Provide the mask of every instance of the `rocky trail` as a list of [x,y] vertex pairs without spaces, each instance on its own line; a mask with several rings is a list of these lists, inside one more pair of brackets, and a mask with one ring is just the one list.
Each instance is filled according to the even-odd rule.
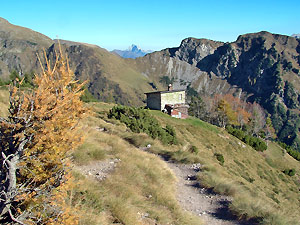
[[203,220],[205,225],[247,225],[256,224],[253,222],[243,221],[239,221],[237,217],[232,214],[229,210],[228,206],[231,201],[230,197],[223,195],[219,195],[208,189],[202,187],[198,180],[197,182],[196,176],[199,171],[200,173],[201,165],[199,164],[179,164],[166,161],[170,168],[174,173],[178,179],[177,186],[177,198],[181,206],[186,210],[198,216]]

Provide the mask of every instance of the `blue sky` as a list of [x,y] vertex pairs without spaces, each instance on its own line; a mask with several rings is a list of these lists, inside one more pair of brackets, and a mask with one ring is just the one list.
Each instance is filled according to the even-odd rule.
[[46,35],[53,39],[57,37],[69,40],[89,43],[98,45],[109,50],[118,49],[125,49],[132,44],[136,44],[145,49],[159,50],[165,48],[178,46],[183,38],[190,37],[205,38],[222,41],[234,41],[241,34],[256,32],[264,30],[274,33],[289,35],[300,32],[300,0],[292,0],[279,1],[261,0],[241,1],[229,0],[212,0],[208,1],[194,0],[185,1],[171,0],[146,0],[134,1],[108,0],[104,1],[100,0],[71,1],[65,0],[38,1],[10,0],[1,2],[0,16],[14,24],[30,28]]

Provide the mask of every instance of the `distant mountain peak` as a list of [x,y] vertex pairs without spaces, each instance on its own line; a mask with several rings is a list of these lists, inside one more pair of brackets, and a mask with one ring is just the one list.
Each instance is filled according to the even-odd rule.
[[292,37],[294,37],[300,39],[300,33],[296,34],[293,34]]
[[137,45],[133,44],[128,48],[128,51],[136,52],[141,51],[143,50]]
[[118,50],[116,49],[111,52],[115,53],[124,58],[133,58],[142,57],[149,53],[154,52],[150,50],[148,50],[146,51],[141,49],[138,45],[133,44],[126,50]]

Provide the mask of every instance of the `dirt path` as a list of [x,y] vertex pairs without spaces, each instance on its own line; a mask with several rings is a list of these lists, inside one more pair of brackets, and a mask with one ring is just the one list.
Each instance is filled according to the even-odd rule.
[[202,188],[198,181],[196,179],[196,175],[200,170],[201,164],[194,164],[190,165],[184,164],[179,164],[167,162],[172,171],[174,172],[178,180],[177,187],[177,198],[179,202],[185,210],[189,211],[198,216],[203,220],[205,225],[249,225],[255,223],[238,221],[236,217],[229,212],[228,206],[231,200],[231,198],[227,196],[217,194],[205,188]]

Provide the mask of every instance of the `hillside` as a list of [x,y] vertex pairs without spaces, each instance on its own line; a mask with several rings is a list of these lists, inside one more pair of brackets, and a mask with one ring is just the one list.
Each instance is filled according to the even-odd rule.
[[[140,73],[129,67],[123,59],[111,53],[104,49],[97,46],[67,41],[62,41],[62,45],[65,52],[67,53],[70,60],[70,65],[78,79],[83,81],[88,80],[88,89],[98,100],[109,102],[114,102],[127,105],[138,105],[142,104],[144,90],[151,90],[151,87],[148,83],[147,77],[141,75]],[[52,55],[57,47],[57,44],[48,49],[48,54]]]
[[[150,112],[164,126],[168,124],[175,128],[179,145],[163,145],[160,141],[152,139],[146,135],[133,133],[123,124],[116,120],[107,118],[107,112],[113,105],[102,103],[97,103],[92,105],[98,114],[97,118],[89,119],[88,138],[86,143],[74,153],[74,158],[76,165],[87,165],[95,163],[95,159],[120,159],[115,168],[116,168],[101,185],[101,189],[110,191],[105,191],[103,197],[103,205],[110,198],[117,200],[112,195],[118,196],[118,202],[127,213],[120,214],[120,205],[117,209],[109,205],[103,208],[105,215],[111,215],[126,224],[134,224],[134,222],[123,222],[130,217],[125,215],[135,215],[139,212],[143,212],[154,223],[166,224],[170,223],[185,224],[180,216],[174,221],[175,211],[156,214],[157,210],[149,208],[149,203],[154,207],[165,202],[162,198],[167,198],[175,194],[174,183],[167,179],[168,175],[163,178],[169,169],[160,172],[153,167],[166,168],[166,163],[156,155],[173,162],[178,162],[183,164],[200,163],[201,168],[197,175],[201,188],[211,188],[216,192],[232,196],[233,200],[229,207],[233,212],[242,218],[255,218],[265,224],[296,224],[299,219],[299,177],[300,167],[299,162],[296,161],[275,144],[270,142],[267,151],[261,153],[244,144],[221,129],[196,119],[178,120],[156,111]],[[296,169],[296,175],[291,177],[281,171],[292,168]],[[224,158],[224,164],[219,163],[214,153],[222,154]],[[191,146],[195,146],[199,152],[190,152]],[[174,209],[178,209],[178,203],[174,203]],[[169,190],[167,195],[163,194],[165,190]],[[149,200],[149,192],[152,196]],[[201,223],[196,220],[195,224]],[[191,221],[186,224],[193,224]]]
[[31,72],[38,64],[36,53],[44,48],[48,48],[53,42],[51,39],[37,32],[31,30],[27,28],[16,26],[11,24],[6,20],[0,17],[0,77],[2,80],[8,79],[9,74],[13,71],[17,71],[21,73]]
[[[226,43],[204,39],[187,38],[182,41],[179,47],[171,48],[151,53],[136,59],[124,59],[97,46],[88,44],[61,40],[62,47],[68,54],[71,63],[71,67],[75,72],[77,78],[83,81],[88,79],[87,89],[98,99],[107,102],[113,102],[128,105],[140,106],[144,104],[145,98],[144,93],[156,89],[161,90],[165,88],[165,84],[162,80],[172,82],[175,89],[191,87],[201,95],[232,94],[248,101],[259,103],[270,114],[278,139],[288,144],[299,150],[300,146],[299,130],[300,126],[299,108],[300,76],[300,40],[293,37],[264,32],[241,35],[235,42]],[[0,25],[1,46],[0,51],[0,76],[1,80],[7,80],[12,71],[22,74],[38,71],[40,67],[36,57],[36,53],[42,54],[42,49],[46,50],[47,54],[51,56],[57,48],[56,42],[41,34],[26,28],[18,27],[1,18]]]
[[[130,105],[141,105],[144,99],[144,92],[152,90],[147,77],[144,76],[139,72],[130,67],[123,59],[112,53],[104,49],[94,45],[61,40],[62,48],[68,55],[70,59],[72,69],[73,69],[77,78],[83,81],[89,79],[88,87],[89,91],[97,98],[103,101],[110,102],[115,102]],[[41,69],[36,54],[42,55],[44,49],[49,56],[53,55],[54,51],[58,49],[57,40],[53,40],[39,33],[29,29],[13,25],[1,18],[0,23],[0,79],[4,81],[8,79],[10,74],[14,71],[22,75],[26,73],[37,72]]]
[[[171,179],[170,171],[163,160],[154,155],[159,155],[172,161],[186,164],[201,163],[201,170],[196,174],[202,187],[213,188],[215,192],[233,196],[233,201],[230,205],[231,210],[242,218],[255,218],[263,220],[263,224],[297,224],[299,204],[299,175],[300,167],[298,162],[285,153],[276,144],[270,143],[267,151],[263,153],[257,152],[250,147],[246,146],[223,130],[196,119],[180,120],[172,118],[160,112],[151,112],[163,125],[168,124],[174,127],[179,141],[178,145],[169,146],[160,144],[160,141],[151,139],[144,134],[137,134],[133,133],[121,123],[112,119],[108,119],[106,114],[112,106],[102,103],[92,105],[100,117],[89,119],[88,126],[88,138],[86,143],[74,153],[74,160],[77,165],[90,165],[96,163],[95,159],[102,161],[106,159],[121,159],[117,163],[116,168],[101,185],[102,194],[101,199],[103,206],[101,216],[107,219],[106,215],[111,215],[126,224],[135,224],[135,215],[139,213],[149,215],[145,217],[154,223],[168,224],[173,222],[177,224],[199,224],[198,220],[186,222],[188,217],[182,217],[180,204],[175,202],[171,203],[171,199],[175,197],[175,183]],[[297,175],[293,177],[283,174],[282,170],[295,167]],[[216,153],[222,154],[225,160],[224,165],[220,164],[214,155]],[[191,146],[195,146],[199,151],[194,153],[189,150]],[[157,212],[158,208],[171,211]],[[112,202],[117,201],[117,209]],[[150,148],[144,147],[151,144]],[[146,152],[140,150],[146,148]],[[152,196],[149,200],[149,194]]]

